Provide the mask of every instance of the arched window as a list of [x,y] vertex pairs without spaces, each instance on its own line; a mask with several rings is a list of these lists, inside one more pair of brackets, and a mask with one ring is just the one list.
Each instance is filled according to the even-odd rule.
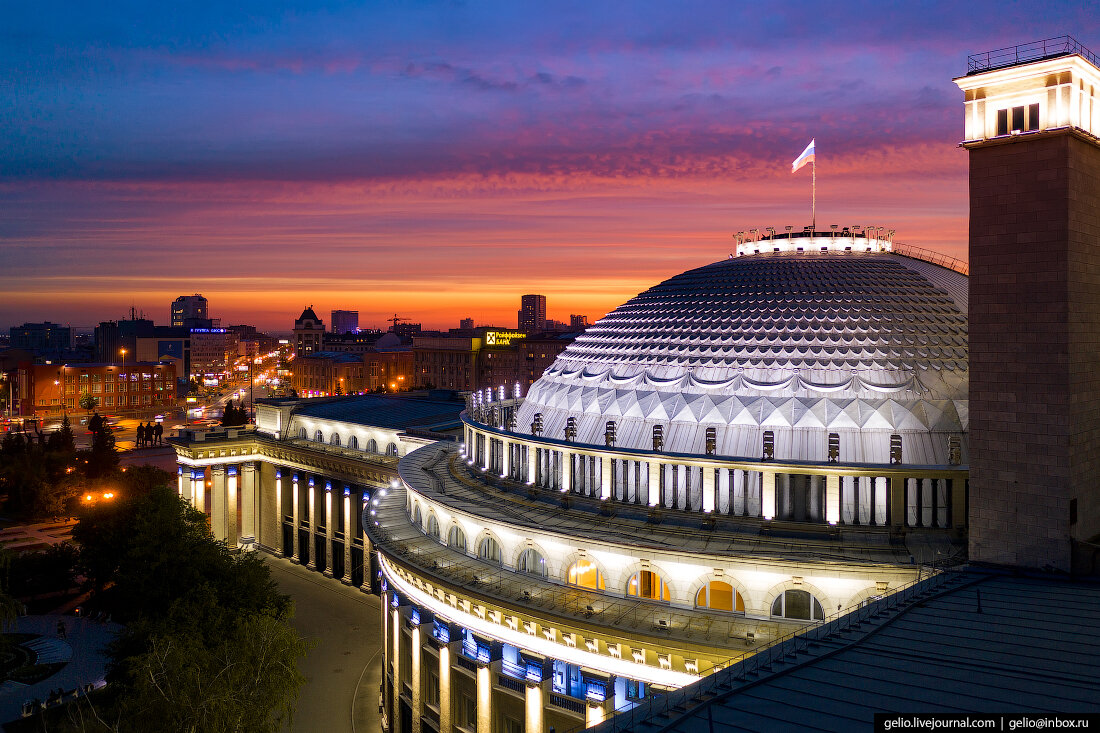
[[695,606],[701,608],[708,608],[716,610],[745,612],[743,597],[735,591],[731,585],[722,581],[712,581],[703,586],[698,592],[695,599]]
[[627,595],[646,599],[666,601],[670,601],[670,594],[666,584],[661,577],[652,571],[644,570],[632,575],[627,585]]
[[367,443],[365,448],[366,452],[371,453],[376,453],[378,452],[376,440],[370,439]]
[[428,535],[437,540],[440,540],[440,529],[438,521],[434,514],[430,514],[428,520],[427,531]]
[[501,548],[494,538],[487,536],[482,539],[478,548],[478,556],[480,559],[500,564],[501,560]]
[[521,572],[539,575],[547,575],[545,560],[537,550],[529,548],[523,551],[520,555],[517,562],[517,570]]
[[341,446],[341,439],[339,433],[333,433],[330,439],[330,444],[336,446]]
[[418,504],[414,504],[413,512],[412,517],[412,521],[419,530],[422,526],[422,516],[420,508]]
[[392,442],[388,444],[386,451],[386,455],[391,456],[398,456],[398,449],[396,444]]
[[356,436],[349,437],[347,448],[354,450],[358,450],[358,441]]
[[308,437],[307,431],[305,427],[300,427],[298,431],[298,438],[303,439],[307,439]]
[[824,620],[824,615],[822,606],[819,601],[806,591],[793,589],[783,592],[773,602],[770,615],[793,619],[806,620]]
[[596,564],[587,560],[579,560],[570,566],[567,572],[567,582],[570,584],[595,590],[605,590],[605,583],[603,575]]
[[321,430],[317,430],[314,436],[314,441],[319,443],[323,443],[324,441],[323,435]]
[[466,541],[466,537],[462,529],[457,525],[453,525],[450,529],[448,534],[447,545],[461,552],[465,552],[467,544]]

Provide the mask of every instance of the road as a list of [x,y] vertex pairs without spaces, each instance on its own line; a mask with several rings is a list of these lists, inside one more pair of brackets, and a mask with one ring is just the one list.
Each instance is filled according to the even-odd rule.
[[307,679],[302,689],[293,725],[285,729],[288,733],[324,731],[328,733],[375,733],[381,726],[378,704],[382,670],[379,599],[281,558],[265,557],[280,590],[293,598],[295,606],[294,628],[305,638],[316,641],[316,646],[298,666]]

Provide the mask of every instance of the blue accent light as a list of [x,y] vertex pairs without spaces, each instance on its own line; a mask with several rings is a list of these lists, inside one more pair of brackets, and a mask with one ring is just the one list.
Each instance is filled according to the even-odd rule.
[[325,491],[327,492],[331,492],[332,488],[331,480],[330,482],[326,480],[325,485]]
[[391,600],[391,606],[394,608],[398,608],[400,604],[399,597],[397,593],[393,593]]
[[603,702],[606,698],[606,687],[604,683],[589,680],[584,683],[586,688],[585,699],[598,702]]
[[299,474],[295,473],[292,475],[292,479],[296,484],[299,480]]
[[310,477],[309,481],[308,482],[308,487],[312,489],[315,485],[315,481],[313,477]]
[[178,475],[182,476],[184,471],[182,466],[178,466],[177,471]]
[[[386,579],[382,577],[381,582],[381,589],[383,593],[388,591],[388,583]],[[381,575],[381,573],[378,574]]]
[[345,486],[345,487],[343,491],[343,496],[347,497],[350,496],[351,492],[350,487]]
[[434,638],[445,644],[450,643],[450,630],[447,624],[436,620],[433,625],[432,634]]
[[282,478],[282,474],[280,469],[276,469],[275,473],[275,477],[276,479],[280,479]]
[[228,476],[233,477],[238,476],[238,470],[236,466],[229,466],[227,472]]
[[411,624],[415,626],[419,626],[421,622],[421,617],[417,608],[412,608],[410,615],[410,620]]
[[526,663],[526,670],[525,679],[537,683],[542,683],[542,665],[530,662]]

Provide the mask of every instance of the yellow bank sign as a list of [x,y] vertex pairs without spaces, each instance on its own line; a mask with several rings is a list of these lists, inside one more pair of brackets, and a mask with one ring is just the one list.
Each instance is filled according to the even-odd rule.
[[525,339],[527,334],[522,332],[494,331],[487,331],[485,334],[485,342],[486,346],[506,346],[511,344],[513,340]]

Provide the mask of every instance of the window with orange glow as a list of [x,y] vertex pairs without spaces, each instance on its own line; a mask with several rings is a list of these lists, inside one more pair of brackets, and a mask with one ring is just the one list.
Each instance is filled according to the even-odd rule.
[[660,576],[648,570],[644,570],[631,576],[627,586],[627,595],[653,600],[670,601],[670,594],[666,584]]
[[585,560],[580,560],[570,566],[567,575],[567,581],[569,584],[596,590],[605,590],[605,582],[602,574],[595,563]]
[[713,581],[701,587],[696,596],[695,605],[700,608],[708,608],[716,610],[745,612],[743,597],[734,590],[731,585],[722,581]]

